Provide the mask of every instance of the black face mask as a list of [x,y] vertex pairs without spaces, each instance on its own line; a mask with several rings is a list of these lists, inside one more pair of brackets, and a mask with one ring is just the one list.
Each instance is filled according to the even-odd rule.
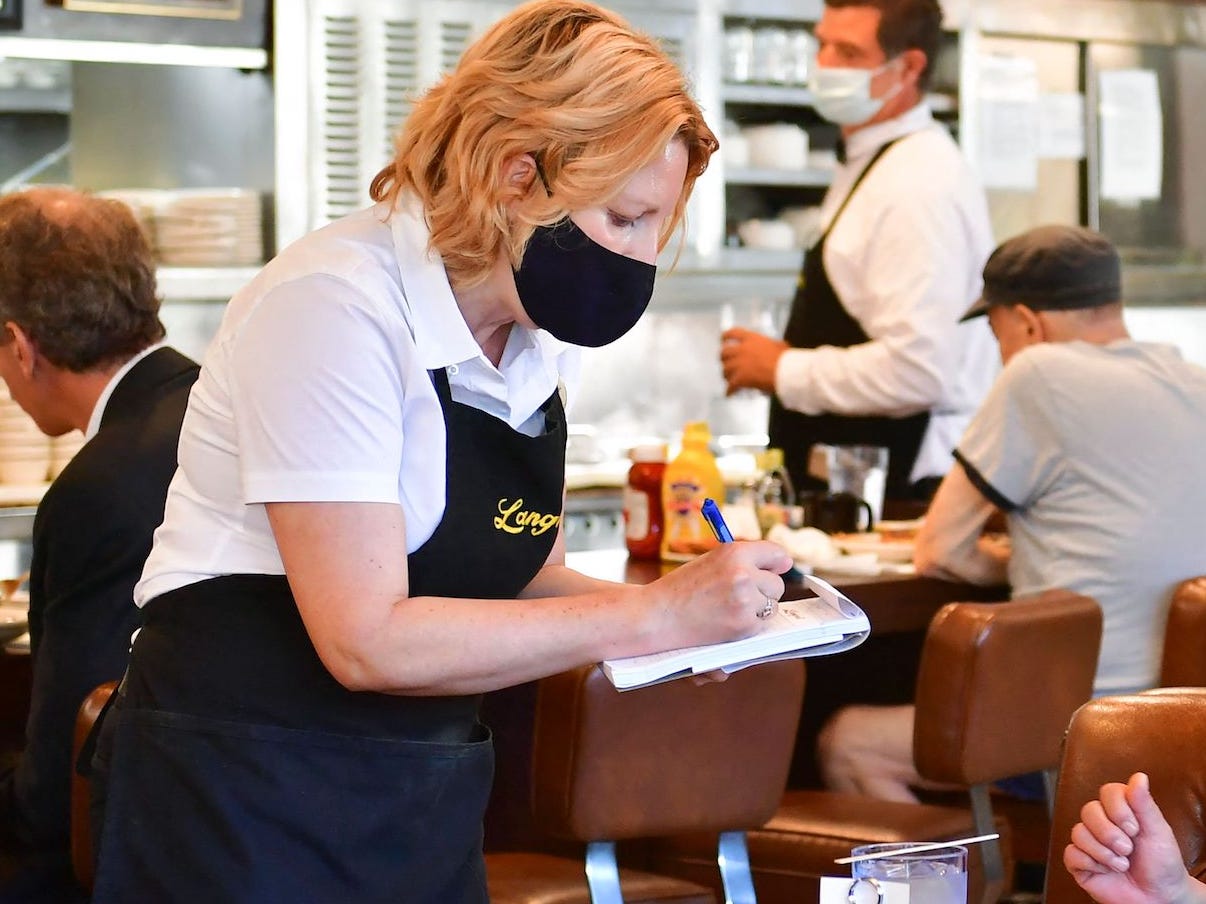
[[595,242],[568,218],[550,227],[537,227],[527,247],[520,267],[514,275],[519,297],[525,310],[534,323],[562,341],[579,346],[598,347],[611,343],[629,331],[645,311],[652,294],[657,267],[614,252]]

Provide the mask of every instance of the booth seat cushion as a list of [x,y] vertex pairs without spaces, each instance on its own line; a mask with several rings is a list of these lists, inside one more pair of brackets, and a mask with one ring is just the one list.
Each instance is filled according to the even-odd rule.
[[[956,839],[976,834],[969,809],[879,801],[865,797],[825,791],[789,790],[775,816],[761,828],[747,833],[747,843],[759,904],[797,904],[818,898],[820,876],[848,875],[849,867],[835,864],[833,860],[850,855],[851,847],[863,844]],[[695,834],[660,839],[652,845],[647,863],[650,869],[701,882],[709,882],[708,867],[715,848],[715,837]],[[969,901],[976,900],[985,880],[976,845],[969,848]],[[1008,823],[998,818],[996,829],[1002,833],[1002,849],[1007,877],[1012,871],[1012,859]]]
[[[487,856],[487,879],[490,904],[591,904],[584,871],[584,861],[537,853],[493,853]],[[657,875],[621,868],[620,879],[625,904],[715,904],[716,898],[708,887],[679,878]],[[717,872],[714,841],[710,860],[712,872]]]

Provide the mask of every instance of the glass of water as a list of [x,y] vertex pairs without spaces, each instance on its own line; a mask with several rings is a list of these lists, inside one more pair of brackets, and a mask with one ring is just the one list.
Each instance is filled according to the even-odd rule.
[[895,882],[909,884],[909,901],[930,904],[967,904],[967,848],[962,846],[947,847],[934,850],[894,855],[891,851],[906,849],[917,845],[908,843],[859,845],[852,850],[852,856],[871,854],[883,854],[875,859],[857,861],[852,864],[852,874],[855,881],[850,898],[860,904],[875,904],[879,896],[873,884],[856,880],[872,879],[878,882]]

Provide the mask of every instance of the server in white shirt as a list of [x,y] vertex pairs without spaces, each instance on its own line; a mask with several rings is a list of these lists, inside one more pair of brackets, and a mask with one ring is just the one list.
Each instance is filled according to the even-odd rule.
[[493,774],[490,733],[477,719],[480,695],[590,662],[752,634],[767,600],[781,596],[788,555],[771,543],[729,544],[643,588],[592,580],[565,568],[561,530],[566,429],[560,384],[574,384],[579,346],[612,342],[639,319],[652,293],[655,257],[680,223],[684,204],[717,144],[679,71],[654,43],[605,10],[578,0],[538,0],[510,12],[467,49],[458,67],[416,103],[397,140],[395,158],[371,184],[376,206],[311,234],[284,251],[231,301],[189,403],[165,517],[135,596],[146,614],[126,678],[101,732],[95,763],[106,774],[94,901],[335,901],[485,904],[482,818]]
[[870,444],[890,448],[887,498],[928,498],[953,461],[951,451],[998,369],[991,336],[982,323],[959,323],[979,292],[981,268],[993,245],[984,192],[947,130],[934,120],[924,97],[939,42],[942,13],[937,0],[828,0],[816,31],[819,49],[811,85],[818,113],[841,126],[846,156],[822,205],[823,235],[808,252],[783,342],[739,327],[724,332],[720,358],[729,392],[751,387],[773,394],[769,430],[771,446],[782,446],[791,475],[802,489],[820,486],[807,472],[814,444]]

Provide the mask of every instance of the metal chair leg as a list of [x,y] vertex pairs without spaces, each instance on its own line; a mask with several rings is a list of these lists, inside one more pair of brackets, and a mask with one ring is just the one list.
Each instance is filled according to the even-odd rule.
[[717,858],[725,894],[725,904],[756,904],[756,898],[750,866],[745,833],[741,831],[732,831],[719,834]]
[[1042,770],[1042,772],[1047,810],[1049,820],[1053,819],[1054,812],[1055,798],[1058,775],[1058,770],[1054,768]]
[[[983,904],[992,904],[997,901],[1005,890],[1005,879],[1003,862],[999,840],[993,840],[979,845],[981,859],[984,867],[985,887]],[[974,823],[977,834],[989,834],[995,831],[995,826],[988,785],[974,785],[969,790]]]
[[623,904],[616,853],[615,842],[598,841],[588,843],[585,858],[585,870],[592,904]]

